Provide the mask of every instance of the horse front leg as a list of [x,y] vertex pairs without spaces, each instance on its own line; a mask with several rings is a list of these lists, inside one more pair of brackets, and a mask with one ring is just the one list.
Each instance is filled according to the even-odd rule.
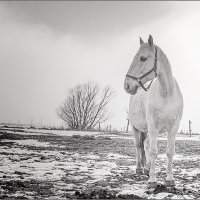
[[146,162],[144,166],[144,174],[149,176],[150,168],[150,162],[149,147],[149,137],[148,134],[144,141],[144,148],[146,160]]
[[148,181],[148,187],[151,188],[155,188],[157,185],[156,172],[155,163],[157,158],[158,152],[157,143],[157,139],[158,131],[154,129],[154,130],[149,131],[149,156],[151,165],[150,166],[150,174],[149,172],[150,177]]
[[141,174],[143,173],[142,162],[142,151],[140,146],[136,145],[137,158],[136,159],[136,173]]
[[176,126],[172,128],[172,130],[168,132],[167,139],[167,147],[166,151],[167,157],[167,169],[166,171],[167,175],[166,180],[165,182],[166,186],[174,186],[175,184],[175,179],[174,179],[172,170],[173,168],[173,158],[175,151],[175,140],[176,134],[178,130],[179,125],[176,125]]
[[133,127],[134,140],[135,138],[134,143],[136,151],[136,173],[143,173],[142,164],[142,149],[140,139],[140,132],[136,129]]

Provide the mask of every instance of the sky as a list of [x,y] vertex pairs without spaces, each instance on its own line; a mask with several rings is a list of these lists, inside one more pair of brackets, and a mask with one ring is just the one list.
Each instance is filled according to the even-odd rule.
[[126,127],[126,110],[131,96],[124,91],[123,86],[125,75],[139,47],[139,36],[146,42],[150,33],[153,37],[155,42],[166,54],[171,64],[173,73],[178,82],[184,98],[184,111],[180,129],[188,131],[188,120],[192,121],[192,132],[200,132],[200,92],[199,88],[200,72],[200,2],[189,1],[183,2],[159,1],[77,1],[0,1],[0,98],[0,121],[27,123],[40,123],[42,118],[42,124],[59,126],[63,122],[57,117],[56,110],[68,93],[69,89],[80,83],[84,83],[88,81],[96,81],[101,88],[109,84],[115,92],[115,96],[108,107],[109,119],[105,125],[112,124],[113,128],[119,129]]

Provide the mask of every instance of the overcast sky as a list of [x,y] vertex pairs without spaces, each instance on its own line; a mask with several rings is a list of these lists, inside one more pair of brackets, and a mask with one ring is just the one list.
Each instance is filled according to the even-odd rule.
[[192,120],[192,128],[194,132],[200,131],[200,35],[200,2],[168,2],[112,1],[108,2],[104,1],[77,1],[73,2],[65,1],[37,1],[33,2],[27,1],[12,1],[4,2],[0,1],[0,8],[0,120],[29,123],[32,118],[34,123],[39,123],[42,116],[44,125],[58,125],[62,122],[57,118],[56,109],[66,96],[68,89],[79,83],[83,83],[89,80],[95,81],[101,86],[109,85],[115,90],[116,95],[109,107],[110,119],[107,123],[119,129],[126,126],[125,109],[128,105],[130,96],[123,89],[124,76],[128,70],[133,58],[139,47],[139,35],[146,41],[150,33],[153,37],[155,42],[166,54],[172,66],[173,73],[177,80],[182,91],[184,99],[184,113],[181,127],[184,131],[188,129],[188,120]]

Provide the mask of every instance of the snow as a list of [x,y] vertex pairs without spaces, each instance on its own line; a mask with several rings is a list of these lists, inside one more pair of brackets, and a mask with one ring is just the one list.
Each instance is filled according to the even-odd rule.
[[186,199],[194,199],[196,198],[192,195],[183,195],[183,198]]
[[10,148],[6,148],[2,146],[0,146],[0,151],[1,153],[16,154],[21,154],[19,155],[24,154],[30,155],[33,154],[41,154],[35,151],[26,149],[22,149],[18,147],[14,147],[14,146]]
[[[79,151],[79,153],[69,152],[62,149],[52,151],[48,150],[29,150],[29,146],[49,148],[50,147],[65,147],[48,142],[44,142],[34,139],[28,139],[24,140],[1,140],[1,142],[12,142],[11,147],[5,146],[0,146],[0,179],[6,175],[5,180],[19,180],[23,173],[23,180],[30,180],[32,179],[42,181],[54,181],[54,187],[51,189],[56,191],[57,196],[51,197],[53,198],[59,199],[59,195],[62,195],[64,190],[75,190],[78,188],[83,188],[98,182],[103,182],[110,178],[109,183],[115,183],[119,181],[118,177],[122,177],[124,172],[130,173],[131,175],[135,173],[136,165],[131,165],[127,166],[120,163],[133,160],[132,156],[124,155],[117,153],[104,153],[98,154],[92,153],[83,153]],[[129,176],[123,180],[127,183],[113,189],[119,192],[118,194],[127,195],[133,194],[142,198],[153,199],[163,199],[167,198],[176,199],[194,199],[194,196],[190,195],[173,195],[172,193],[162,192],[156,194],[146,195],[147,188],[145,183],[137,182]],[[95,137],[102,136],[114,138],[133,139],[133,135],[128,136],[123,133],[121,136],[113,134],[104,134],[96,132],[63,131],[62,131],[27,129],[28,133],[22,132],[15,132],[15,134],[53,134],[65,136],[81,135],[82,136],[89,135],[94,135]],[[184,177],[191,181],[184,186],[188,190],[197,192],[200,185],[199,181],[195,183],[191,180],[200,173],[200,168],[183,168],[185,167],[179,169],[175,168],[176,176]],[[181,162],[181,161],[198,162],[199,158],[194,155],[189,155],[175,154],[174,161]],[[184,136],[178,136],[177,139],[184,140],[199,141],[199,136],[188,137]],[[158,159],[159,163],[166,163],[167,158],[165,154],[159,154]],[[25,192],[23,195],[28,197],[35,194]],[[160,140],[166,140],[166,137],[159,137]],[[80,181],[84,181],[80,184],[75,184]]]
[[132,166],[128,166],[129,169],[135,172],[136,170],[136,166],[134,165],[130,165]]
[[[21,149],[16,146],[11,148],[0,147],[1,152],[7,153],[9,155],[1,155],[0,159],[2,163],[0,176],[4,176],[2,175],[5,174],[10,178],[14,178],[15,179],[19,177],[19,175],[14,173],[17,171],[23,174],[25,180],[30,179],[34,179],[46,181],[49,180],[53,181],[60,180],[66,176],[66,169],[69,174],[68,178],[79,180],[84,178],[87,176],[81,175],[77,175],[75,174],[89,173],[91,177],[94,181],[99,181],[110,175],[111,175],[111,170],[117,168],[116,162],[102,161],[97,162],[95,161],[101,157],[96,155],[90,154],[82,155],[78,153],[71,154],[66,151],[66,156],[58,152],[46,151],[42,151],[38,152],[33,150]],[[28,145],[43,146],[47,147],[51,144],[42,142],[30,139],[32,140],[16,140],[12,141],[20,145]],[[48,159],[41,160],[41,155]],[[123,157],[123,155],[116,155],[119,157]],[[80,159],[85,160],[83,163]],[[13,160],[18,161],[13,163]],[[5,143],[8,140],[4,140]],[[59,160],[55,160],[56,157]]]
[[169,196],[170,195],[172,194],[170,193],[164,192],[160,192],[162,193],[159,193],[155,195],[153,194],[148,197],[148,199],[163,199]]
[[36,140],[32,139],[20,140],[11,140],[3,139],[5,140],[1,140],[1,142],[11,142],[16,143],[23,146],[28,146],[43,147],[54,147],[65,148],[65,146],[59,145],[53,145],[48,142],[43,142]]
[[100,156],[92,154],[89,154],[81,157],[86,158],[90,160],[90,159],[95,160],[101,159],[100,158]]
[[100,132],[84,131],[74,131],[58,130],[50,130],[38,129],[40,130],[36,129],[24,129],[25,132],[41,133],[46,134],[50,134],[62,136],[70,136],[77,135],[84,136],[88,135],[86,136],[99,135],[100,133]]
[[35,132],[29,131],[21,132],[20,130],[6,130],[7,133],[15,134],[22,135],[44,135],[46,134],[41,131],[37,131]]
[[179,195],[175,195],[170,198],[173,200],[183,199],[183,196]]
[[[188,160],[193,161],[197,161],[199,158],[195,155],[191,156],[187,156],[179,154],[175,154],[173,158],[174,161],[181,161],[186,160],[190,161]],[[158,157],[156,158],[163,160],[163,159],[166,160],[167,158],[166,154],[158,154]]]
[[33,158],[31,158],[27,160],[21,160],[17,162],[13,162],[12,160],[13,156],[6,156],[2,158],[2,155],[1,157],[2,159],[4,164],[5,165],[1,166],[1,171],[8,176],[8,175],[14,178],[16,178],[17,174],[15,174],[16,171],[20,173],[25,174],[25,179],[29,179],[46,180],[58,180],[65,174],[63,171],[63,170],[56,169],[56,167],[55,167],[58,162],[57,161],[39,162],[34,162],[37,161]]
[[185,185],[185,187],[187,190],[191,190],[192,191],[198,192],[198,191],[200,187],[200,183],[193,183]]
[[188,160],[195,161],[199,159],[196,155],[194,156],[195,155],[191,156],[184,156],[179,154],[175,154],[177,155],[174,155],[174,160],[180,160],[178,161],[184,160]]
[[45,142],[40,142],[36,140],[31,139],[23,140],[9,140],[5,139],[5,140],[0,141],[3,142],[11,142],[16,143],[20,145],[29,146],[46,147],[52,146],[49,144],[51,143]]
[[127,184],[123,184],[121,188],[120,187],[120,192],[117,194],[125,195],[129,195],[133,194],[138,196],[142,198],[146,198],[149,196],[145,193],[147,189],[145,185],[133,184],[131,185]]
[[107,158],[110,159],[118,159],[123,158],[121,159],[127,158],[127,159],[132,157],[118,154],[114,153],[116,154],[112,153],[108,153]]
[[[192,141],[200,141],[200,135],[192,135],[192,137],[190,137],[187,135],[183,135],[177,134],[176,136],[176,140],[181,140],[181,141],[185,140]],[[157,138],[160,140],[167,140],[167,137],[165,136],[161,136]]]
[[[37,129],[32,129],[30,128],[18,129],[17,128],[12,130],[10,129],[6,130],[6,132],[15,134],[26,135],[44,135],[48,134],[54,136],[52,135],[65,136],[70,136],[70,137],[74,135],[85,136],[92,136],[99,137],[99,136],[103,137],[107,137],[119,139],[126,139],[133,140],[134,138],[132,132],[125,133],[125,132],[120,133],[116,134],[110,133],[86,131],[75,131],[59,130],[55,130]],[[179,140],[200,141],[200,135],[192,135],[192,137],[189,137],[189,135],[183,135],[177,134],[176,139],[177,140]],[[158,140],[167,140],[167,137],[164,135],[160,135],[158,138]],[[22,131],[24,132],[21,132]]]
[[198,174],[200,174],[200,169],[198,168],[192,168],[188,169],[181,169],[181,174],[191,176],[189,177],[194,177]]

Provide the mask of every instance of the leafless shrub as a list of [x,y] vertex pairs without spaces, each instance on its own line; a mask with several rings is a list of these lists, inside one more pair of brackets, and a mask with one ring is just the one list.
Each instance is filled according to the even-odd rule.
[[97,84],[89,82],[87,83],[78,85],[72,89],[70,91],[68,96],[63,103],[58,109],[57,115],[67,124],[69,128],[81,130],[90,129],[94,128],[99,122],[103,122],[107,120],[108,118],[106,115],[106,109],[107,105],[113,96],[113,92],[111,90],[109,86],[104,87],[104,88],[101,92]]

